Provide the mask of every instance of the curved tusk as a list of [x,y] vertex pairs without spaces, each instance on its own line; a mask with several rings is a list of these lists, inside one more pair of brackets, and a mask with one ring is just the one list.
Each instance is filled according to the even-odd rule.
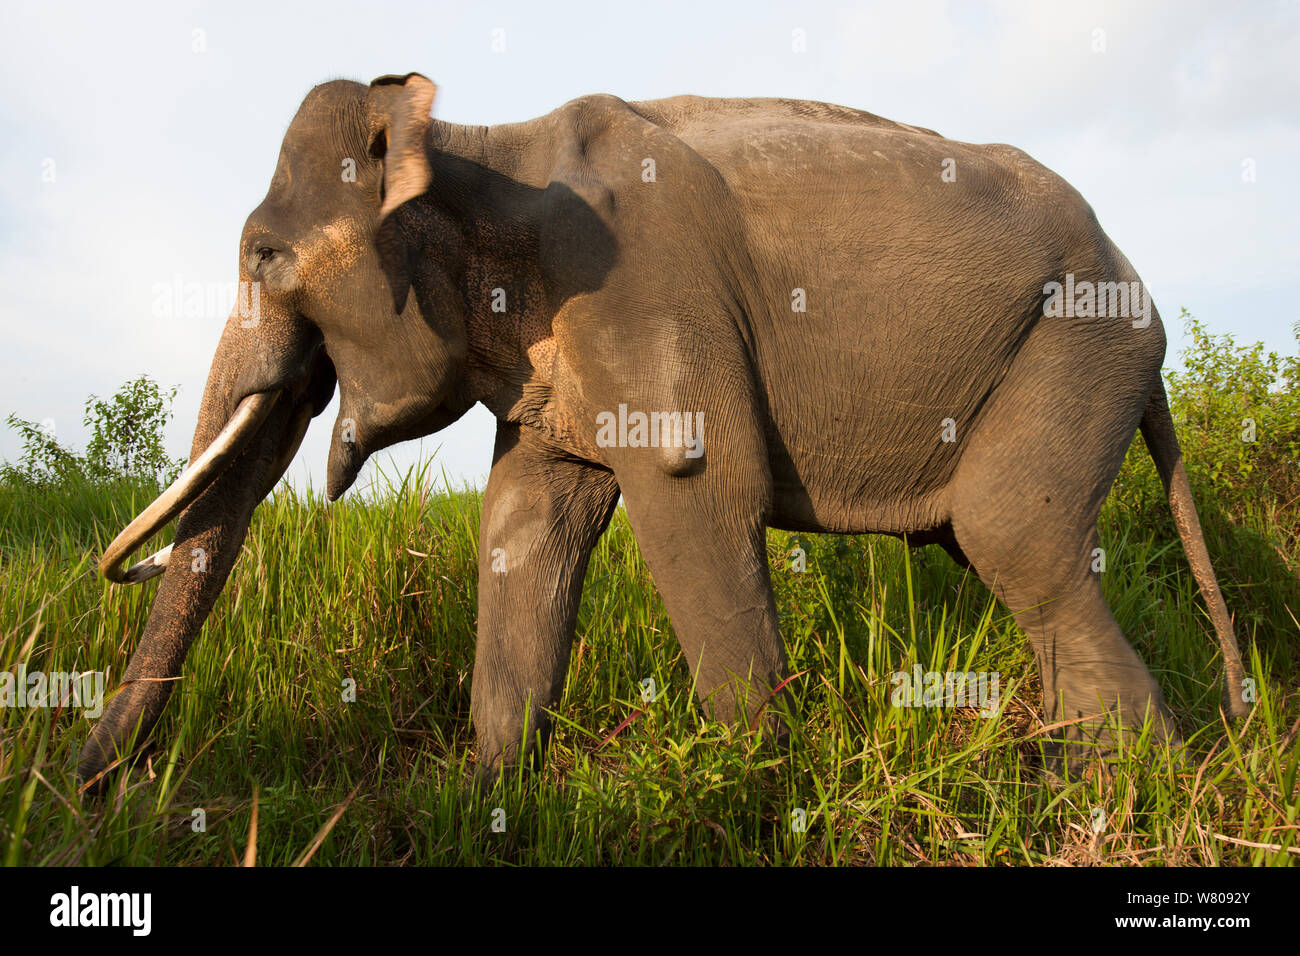
[[170,556],[169,548],[123,572],[121,565],[129,555],[199,496],[239,453],[276,404],[282,392],[263,392],[245,397],[221,431],[194,463],[165,491],[121,532],[107,548],[98,566],[99,573],[109,580],[120,583],[136,583],[158,574],[165,568],[164,551]]

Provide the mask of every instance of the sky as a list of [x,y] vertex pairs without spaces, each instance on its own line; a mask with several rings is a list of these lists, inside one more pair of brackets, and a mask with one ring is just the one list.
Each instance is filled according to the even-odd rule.
[[[439,85],[434,114],[453,123],[492,124],[539,117],[578,95],[605,91],[633,101],[681,94],[800,97],[856,107],[968,142],[1015,144],[1076,186],[1151,290],[1169,332],[1168,368],[1187,343],[1177,316],[1185,307],[1215,331],[1294,355],[1300,279],[1300,4],[1296,0],[1103,2],[891,0],[883,3],[737,2],[386,3],[316,0],[302,5],[256,3],[6,4],[0,54],[0,413],[53,424],[58,441],[83,449],[82,407],[89,394],[107,396],[141,372],[180,390],[165,439],[174,457],[187,454],[207,371],[234,294],[237,243],[245,218],[265,195],[285,129],[306,92],[322,80],[423,72]],[[456,485],[487,480],[495,422],[481,406],[439,434],[377,454],[354,486],[363,492],[380,466],[390,476],[425,461]],[[323,489],[330,427],[337,410],[333,404],[312,426],[288,477],[296,486]],[[0,456],[13,461],[21,451],[17,434],[0,426]],[[176,285],[204,290],[203,301],[173,301]]]

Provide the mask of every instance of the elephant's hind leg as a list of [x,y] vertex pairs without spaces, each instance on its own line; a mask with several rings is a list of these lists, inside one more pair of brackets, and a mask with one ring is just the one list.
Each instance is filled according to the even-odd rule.
[[1159,734],[1174,741],[1178,734],[1158,686],[1123,634],[1104,599],[1101,580],[1105,557],[1098,549],[1097,516],[1135,430],[1150,383],[1144,374],[1117,372],[1104,381],[1082,369],[1075,382],[1061,365],[1043,362],[1041,374],[1024,374],[1000,391],[970,437],[950,488],[949,503],[955,538],[981,578],[1010,609],[1031,643],[1040,673],[1046,722],[1077,721],[1051,736],[1073,742],[1066,750],[1072,761],[1089,751],[1105,751],[1114,741],[1109,724],[1116,715],[1128,727],[1141,727],[1149,711]]

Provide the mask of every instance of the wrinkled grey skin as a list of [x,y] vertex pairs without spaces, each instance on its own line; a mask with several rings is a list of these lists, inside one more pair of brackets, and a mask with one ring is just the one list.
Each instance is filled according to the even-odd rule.
[[[204,450],[243,396],[280,388],[285,397],[237,461],[180,516],[176,554],[202,546],[212,562],[204,575],[178,560],[168,567],[127,679],[83,750],[80,777],[92,780],[137,728],[151,730],[232,565],[297,408],[324,409],[337,382],[342,400],[328,465],[328,496],[341,496],[374,450],[443,428],[481,401],[499,421],[480,534],[479,626],[471,705],[481,772],[488,778],[531,748],[563,686],[585,566],[621,495],[704,702],[721,719],[752,717],[787,672],[765,552],[765,529],[906,535],[912,543],[939,542],[994,590],[1029,637],[1041,673],[1045,721],[1070,720],[1117,710],[1129,725],[1151,713],[1161,734],[1178,736],[1157,684],[1114,622],[1093,567],[1097,513],[1139,426],[1164,480],[1186,548],[1224,648],[1230,689],[1241,685],[1235,641],[1200,533],[1159,375],[1167,341],[1159,319],[1045,317],[1047,282],[1138,280],[1075,189],[1013,147],[965,144],[856,110],[806,101],[679,98],[634,104],[604,94],[577,99],[536,121],[472,128],[430,120],[434,86],[414,73],[363,84],[336,80],[313,89],[290,125],[266,200],[248,217],[239,248],[239,279],[261,283],[261,323],[248,329],[232,314],[211,367],[191,454]],[[687,447],[611,447],[599,441],[601,414],[627,411],[702,413],[701,455]],[[1088,722],[1062,731],[1073,741],[1106,736]],[[346,159],[355,162],[355,183],[340,175]]]

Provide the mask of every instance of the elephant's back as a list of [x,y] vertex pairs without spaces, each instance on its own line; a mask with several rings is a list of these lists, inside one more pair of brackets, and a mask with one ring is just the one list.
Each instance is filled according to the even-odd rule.
[[780,98],[723,98],[683,95],[659,100],[630,102],[629,107],[646,119],[684,138],[691,137],[694,132],[705,132],[721,124],[778,126],[791,121],[816,124],[836,124],[903,131],[936,137],[940,135],[932,130],[894,121],[863,110],[817,101]]

